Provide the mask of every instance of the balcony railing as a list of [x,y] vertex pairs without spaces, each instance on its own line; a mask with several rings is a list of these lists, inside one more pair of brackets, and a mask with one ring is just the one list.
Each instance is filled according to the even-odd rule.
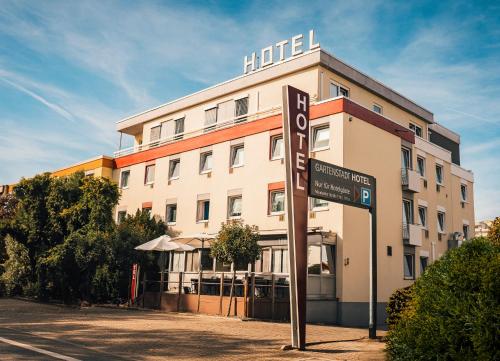
[[403,241],[406,244],[418,246],[422,246],[422,227],[419,225],[413,224],[403,223],[402,231],[402,235]]
[[420,190],[420,177],[418,173],[410,168],[402,168],[401,171],[401,180],[404,191],[405,190],[412,192],[419,192]]
[[229,128],[236,124],[249,123],[264,118],[277,114],[281,112],[281,106],[275,106],[259,112],[244,115],[236,117],[222,123],[212,124],[187,132],[178,133],[164,138],[155,140],[148,143],[137,145],[114,152],[114,157],[116,158],[154,148],[175,142],[191,138],[223,129]]

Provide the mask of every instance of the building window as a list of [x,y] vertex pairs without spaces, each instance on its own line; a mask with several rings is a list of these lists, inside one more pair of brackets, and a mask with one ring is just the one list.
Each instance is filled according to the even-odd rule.
[[401,156],[402,168],[405,170],[410,169],[412,168],[411,157],[411,150],[407,148],[402,148],[401,151]]
[[272,249],[272,253],[271,268],[273,273],[288,273],[288,250],[286,249]]
[[417,170],[419,174],[421,177],[425,177],[425,158],[421,157],[417,157]]
[[157,146],[159,143],[161,132],[161,125],[153,127],[152,127],[150,131],[150,146]]
[[174,159],[170,160],[169,165],[169,180],[177,179],[179,178],[180,170],[180,159],[178,158],[179,159]]
[[269,207],[271,215],[276,214],[281,214],[284,212],[285,208],[285,194],[284,190],[277,190],[275,191],[270,191],[270,207]]
[[126,211],[118,211],[117,216],[117,223],[119,224],[123,222],[123,220],[125,220],[127,213]]
[[461,200],[462,202],[466,202],[467,200],[467,185],[463,184],[461,184]]
[[413,224],[413,204],[412,200],[403,199],[403,204],[402,202],[403,210],[403,223],[404,225]]
[[200,173],[206,173],[211,171],[212,169],[212,152],[210,151],[211,152],[206,152],[201,154],[200,157]]
[[120,188],[128,188],[130,174],[130,170],[126,170],[121,172],[120,181]]
[[332,98],[341,96],[345,97],[349,97],[349,90],[346,88],[342,86],[332,82],[330,82],[330,97]]
[[205,222],[209,220],[210,201],[208,200],[199,200],[197,206],[197,222]]
[[184,119],[186,118],[181,118],[174,120],[174,140],[178,140],[183,138],[184,128]]
[[374,103],[372,108],[374,112],[381,114],[383,114],[383,110],[382,106],[379,105]]
[[468,240],[469,238],[469,225],[465,224],[463,226],[463,238],[464,240]]
[[230,158],[230,167],[239,167],[244,165],[244,146],[243,144],[239,144],[231,147]]
[[428,265],[428,257],[420,256],[420,273],[422,274],[424,272]]
[[419,206],[418,209],[420,225],[425,228],[427,228],[427,208],[422,206]]
[[421,127],[412,123],[409,124],[409,129],[417,136],[422,138],[423,132]]
[[177,208],[177,204],[167,204],[166,209],[166,218],[167,224],[171,225],[176,223]]
[[323,210],[328,208],[328,201],[323,200],[318,198],[311,198],[311,210]]
[[237,99],[235,102],[235,121],[236,123],[241,122],[243,122],[247,120],[248,108],[248,102],[249,98],[248,97],[244,97],[244,98]]
[[436,182],[438,185],[442,185],[443,183],[443,167],[440,165],[436,164]]
[[205,110],[205,118],[204,131],[206,132],[215,129],[215,128],[217,121],[217,107],[214,107],[209,109]]
[[228,218],[232,218],[241,217],[242,209],[242,197],[243,196],[239,195],[238,196],[234,196],[228,197]]
[[145,184],[152,184],[154,183],[155,171],[155,165],[147,165],[145,169]]
[[275,136],[271,138],[271,160],[280,159],[284,158],[284,144],[283,137],[284,136],[280,135],[279,136]]
[[405,250],[404,257],[404,278],[407,279],[414,279],[415,274],[414,270],[415,256],[414,254]]
[[330,133],[329,131],[329,127],[328,125],[326,126],[320,126],[313,128],[312,135],[313,133],[313,145],[312,149],[313,151],[320,150],[328,148],[329,144]]
[[438,211],[437,214],[437,219],[438,233],[445,233],[445,213],[443,212]]

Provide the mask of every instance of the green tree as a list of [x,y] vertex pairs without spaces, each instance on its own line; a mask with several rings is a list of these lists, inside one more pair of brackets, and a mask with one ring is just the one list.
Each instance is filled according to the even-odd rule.
[[496,217],[492,223],[490,228],[488,232],[487,238],[494,244],[498,246],[500,246],[500,217]]
[[0,279],[5,286],[7,294],[11,295],[20,294],[24,291],[22,290],[27,287],[30,281],[30,277],[31,271],[27,247],[13,239],[9,234],[5,239],[6,250],[8,258],[3,265],[4,272],[1,274]]
[[236,276],[236,269],[240,266],[255,262],[259,257],[261,249],[257,242],[259,238],[256,226],[243,225],[241,222],[236,222],[223,223],[215,241],[211,245],[211,256],[221,262],[233,264],[233,274],[230,292],[230,300],[227,315],[228,317],[230,313],[234,289],[234,284]]
[[394,360],[500,360],[500,327],[500,277],[500,247],[483,238],[477,238],[466,242],[460,247],[450,250],[441,258],[428,267],[423,275],[415,282],[408,305],[400,315],[400,319],[389,331],[387,348],[390,357]]

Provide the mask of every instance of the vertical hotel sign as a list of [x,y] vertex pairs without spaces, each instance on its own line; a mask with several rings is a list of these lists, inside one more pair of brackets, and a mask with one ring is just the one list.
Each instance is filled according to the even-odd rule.
[[292,347],[301,349],[305,348],[307,259],[307,215],[308,193],[309,121],[309,97],[308,93],[287,85],[283,89],[283,123],[285,147],[286,175],[287,225],[288,238],[290,281],[290,311],[292,342]]

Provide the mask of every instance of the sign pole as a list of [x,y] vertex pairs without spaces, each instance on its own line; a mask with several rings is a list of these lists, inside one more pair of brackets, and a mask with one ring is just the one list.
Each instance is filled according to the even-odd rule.
[[372,206],[369,210],[370,214],[370,232],[371,236],[370,249],[370,296],[369,313],[370,311],[369,320],[369,339],[376,339],[377,315],[377,233],[376,190],[376,180],[373,178],[375,192],[373,192],[372,199]]

